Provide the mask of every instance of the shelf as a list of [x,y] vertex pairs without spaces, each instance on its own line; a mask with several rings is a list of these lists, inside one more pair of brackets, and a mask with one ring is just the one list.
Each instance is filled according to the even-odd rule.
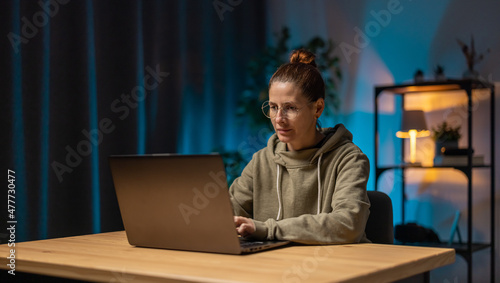
[[[466,184],[467,188],[467,228],[465,237],[469,240],[465,243],[454,243],[449,246],[447,242],[441,243],[405,243],[405,245],[452,248],[467,261],[467,281],[472,283],[473,259],[472,254],[477,251],[490,248],[490,281],[495,282],[495,166],[495,89],[493,84],[482,80],[472,79],[462,80],[430,81],[419,83],[407,83],[392,85],[375,86],[374,100],[375,114],[374,124],[375,168],[375,184],[377,185],[382,173],[388,170],[395,170],[399,169],[403,172],[400,177],[401,195],[401,215],[402,223],[405,224],[405,203],[406,199],[405,186],[405,169],[452,169],[460,171],[465,174],[467,180]],[[379,166],[379,98],[380,94],[399,95],[402,112],[405,108],[405,98],[427,93],[434,95],[440,92],[467,96],[466,119],[464,123],[468,129],[467,140],[469,150],[473,149],[472,129],[473,91],[477,89],[489,89],[490,95],[489,101],[490,113],[490,143],[489,164],[482,162],[474,162],[474,155],[467,155],[466,163],[456,162],[436,163],[441,165],[427,166],[406,164],[386,165]],[[490,243],[474,243],[472,238],[473,226],[473,174],[473,170],[484,168],[490,171]],[[405,147],[401,145],[401,157],[405,156]]]
[[486,169],[491,168],[491,165],[474,165],[469,168],[469,167],[465,165],[455,166],[449,166],[439,165],[435,166],[409,165],[394,165],[390,166],[376,166],[375,170],[377,177],[381,175],[384,172],[388,170],[401,169],[436,169],[451,169],[458,170],[462,172],[467,175],[470,174],[471,170],[474,169]]
[[402,94],[418,92],[435,92],[446,91],[461,90],[469,88],[472,89],[478,89],[493,88],[492,84],[484,81],[478,80],[449,80],[445,81],[426,82],[420,83],[414,83],[395,85],[379,86],[375,86],[376,94],[382,93],[380,92],[385,91],[395,94]]
[[[390,166],[386,166],[380,167],[382,166],[377,166],[377,169],[384,170],[382,171],[393,169],[411,169],[415,168],[426,169],[434,169],[432,168],[439,169],[465,169],[470,168],[466,165],[448,166],[441,165],[433,166],[412,165],[394,165]],[[483,165],[473,165],[472,168],[490,168],[491,166],[487,164]]]

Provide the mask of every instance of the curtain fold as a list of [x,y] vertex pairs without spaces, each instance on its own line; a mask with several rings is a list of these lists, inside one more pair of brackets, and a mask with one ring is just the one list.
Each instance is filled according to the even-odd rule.
[[[47,229],[49,205],[48,199],[49,195],[49,186],[48,188],[50,172],[49,160],[50,140],[50,86],[51,64],[50,60],[51,56],[50,43],[50,29],[44,28],[42,33],[43,41],[42,64],[41,101],[40,105],[41,109],[40,122],[40,129],[45,129],[40,132],[40,188],[40,197],[39,202],[40,206],[39,211],[40,218],[39,223],[39,238],[46,238],[48,233]],[[50,24],[50,20],[49,18],[47,25],[48,27]]]
[[[234,111],[240,93],[245,86],[246,63],[265,46],[265,8],[262,1],[228,2],[232,9],[223,11],[215,8],[216,1],[135,1],[50,0],[36,1],[9,0],[1,2],[0,33],[6,35],[0,44],[1,61],[2,124],[5,130],[2,139],[1,165],[16,172],[16,241],[22,241],[118,230],[123,228],[107,159],[109,155],[175,152],[190,153],[208,152],[218,147],[234,150],[243,139],[235,122]],[[8,219],[7,194],[2,194],[1,218]],[[5,243],[7,235],[0,232],[0,242]],[[7,222],[2,220],[0,230],[7,231],[3,227]]]

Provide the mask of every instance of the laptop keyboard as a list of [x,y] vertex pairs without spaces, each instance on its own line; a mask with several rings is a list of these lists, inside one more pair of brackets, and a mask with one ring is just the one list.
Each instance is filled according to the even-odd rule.
[[257,246],[261,246],[265,243],[261,241],[251,241],[240,238],[240,246],[243,248],[249,248]]

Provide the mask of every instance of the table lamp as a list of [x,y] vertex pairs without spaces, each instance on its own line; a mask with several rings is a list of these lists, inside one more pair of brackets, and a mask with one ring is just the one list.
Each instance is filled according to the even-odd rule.
[[423,110],[404,110],[402,117],[402,125],[401,130],[396,133],[397,138],[410,138],[410,163],[415,165],[416,157],[416,138],[429,136],[430,132],[427,127]]

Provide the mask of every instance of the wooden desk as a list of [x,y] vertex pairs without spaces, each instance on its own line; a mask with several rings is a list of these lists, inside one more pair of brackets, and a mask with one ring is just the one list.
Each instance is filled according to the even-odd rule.
[[[452,249],[448,249],[372,244],[361,244],[330,246],[293,246],[247,255],[225,255],[133,247],[129,245],[124,231],[107,233],[16,243],[16,271],[91,281],[110,282],[231,282],[238,281],[271,282],[386,282],[408,277],[434,269],[454,262],[456,252]],[[5,245],[0,245],[0,268],[6,269],[10,249]]]

